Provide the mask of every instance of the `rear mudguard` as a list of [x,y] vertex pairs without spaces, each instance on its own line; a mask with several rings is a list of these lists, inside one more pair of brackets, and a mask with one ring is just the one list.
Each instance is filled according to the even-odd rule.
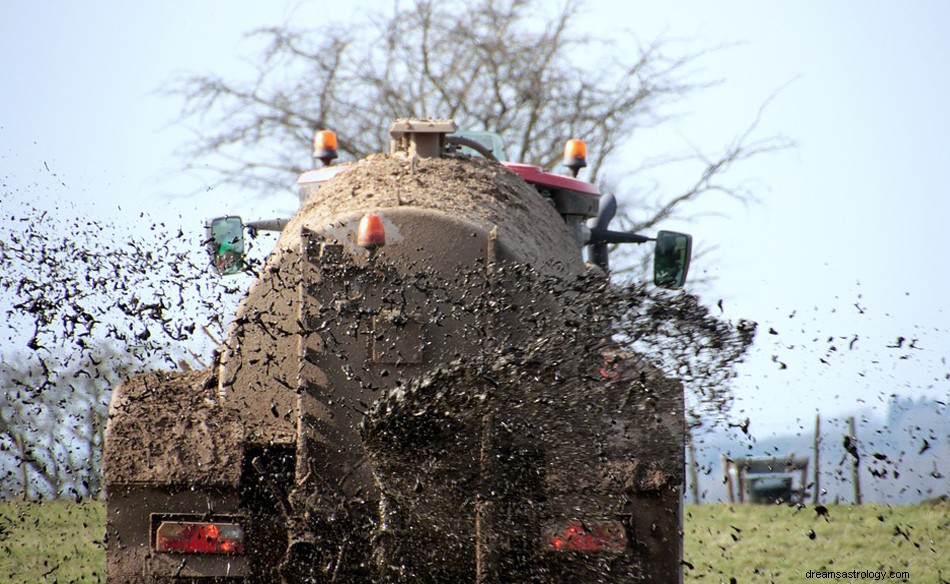
[[159,521],[169,518],[193,517],[212,518],[243,518],[239,491],[244,451],[244,431],[237,412],[220,406],[212,400],[210,391],[215,385],[209,371],[147,374],[129,379],[114,390],[110,405],[103,464],[107,513],[107,580],[110,584],[159,581],[172,577],[239,576],[248,572],[248,560],[239,556],[188,556],[154,552],[154,533]]

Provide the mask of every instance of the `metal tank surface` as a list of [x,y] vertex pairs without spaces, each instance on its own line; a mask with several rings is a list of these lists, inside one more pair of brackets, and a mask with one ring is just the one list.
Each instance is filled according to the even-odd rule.
[[[104,457],[107,500],[107,582],[124,582],[682,582],[683,389],[615,340],[609,312],[606,245],[653,239],[606,229],[615,206],[588,183],[525,165],[497,161],[493,151],[446,120],[400,120],[391,125],[392,150],[348,165],[326,166],[300,176],[301,207],[291,219],[274,223],[283,233],[238,309],[214,367],[203,372],[155,373],[129,379],[113,391]],[[688,269],[690,238],[663,231],[656,239],[656,283],[680,287]],[[216,220],[209,231],[216,270],[229,274],[243,267],[242,222],[234,217]],[[314,155],[326,164],[335,157],[335,136],[321,131]],[[584,161],[575,144],[566,161],[575,171]],[[590,246],[595,266],[583,263],[583,246]]]

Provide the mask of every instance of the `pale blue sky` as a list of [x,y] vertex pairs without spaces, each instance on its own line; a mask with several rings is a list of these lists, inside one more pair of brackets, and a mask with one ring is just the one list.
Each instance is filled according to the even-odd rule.
[[[950,213],[945,175],[950,141],[950,4],[936,0],[900,4],[851,0],[842,2],[676,1],[595,2],[580,18],[587,31],[629,29],[646,41],[658,35],[690,39],[691,48],[722,47],[701,60],[700,78],[722,82],[681,105],[682,117],[641,138],[627,155],[632,168],[644,154],[685,150],[690,143],[712,153],[752,122],[760,105],[784,85],[763,115],[760,136],[781,132],[798,143],[796,149],[755,159],[737,169],[733,180],[758,185],[761,204],[742,207],[719,197],[693,208],[696,212],[724,214],[668,226],[689,231],[712,252],[693,269],[716,278],[706,296],[711,305],[722,297],[728,318],[748,317],[760,322],[760,340],[737,385],[738,409],[753,418],[753,427],[794,428],[796,416],[810,425],[817,404],[829,416],[858,406],[879,409],[889,393],[947,398],[950,344],[945,250],[950,249],[950,232],[943,225]],[[197,230],[203,217],[226,212],[266,218],[294,204],[291,192],[254,205],[240,193],[219,187],[203,198],[168,198],[208,186],[198,177],[182,176],[172,152],[189,136],[185,130],[171,125],[180,103],[156,93],[175,73],[217,71],[228,76],[247,75],[255,44],[241,38],[246,30],[295,18],[303,25],[353,13],[352,7],[242,0],[220,3],[174,0],[162,2],[0,2],[0,173],[5,195],[27,197],[51,208],[61,196],[95,216],[121,217],[116,208],[171,218]],[[907,352],[886,348],[896,337],[919,338],[920,351]],[[839,349],[824,366],[829,337],[853,338],[861,338],[849,352],[847,340],[833,342]],[[673,193],[690,175],[668,175],[658,188]],[[779,371],[772,354],[789,366]]]

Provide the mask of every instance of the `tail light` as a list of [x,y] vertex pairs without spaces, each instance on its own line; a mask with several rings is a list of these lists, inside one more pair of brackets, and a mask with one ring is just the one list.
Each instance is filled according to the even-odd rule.
[[156,532],[155,545],[158,552],[209,554],[242,554],[244,549],[244,531],[241,525],[234,523],[212,522],[176,521],[165,521],[160,523]]
[[548,551],[575,552],[622,552],[626,547],[626,537],[623,525],[617,521],[600,521],[595,523],[569,522],[547,531],[545,546]]

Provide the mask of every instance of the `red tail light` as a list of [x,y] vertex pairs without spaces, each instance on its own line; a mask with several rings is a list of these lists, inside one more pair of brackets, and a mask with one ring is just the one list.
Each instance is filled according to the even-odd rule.
[[596,523],[583,523],[570,522],[561,528],[555,529],[553,534],[547,536],[547,549],[552,551],[603,552],[622,552],[626,547],[626,538],[623,526],[619,521],[603,521]]
[[157,530],[155,541],[157,551],[164,552],[210,554],[242,554],[244,549],[244,530],[238,523],[164,521],[160,524]]

